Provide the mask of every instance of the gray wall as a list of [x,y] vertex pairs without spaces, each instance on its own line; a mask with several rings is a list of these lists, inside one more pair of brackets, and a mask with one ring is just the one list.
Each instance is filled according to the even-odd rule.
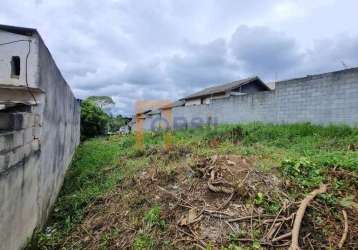
[[[26,61],[26,57],[28,50],[29,43],[27,41],[18,42],[6,45],[0,46],[0,84],[22,85],[25,81]],[[35,37],[30,37],[22,35],[12,33],[0,30],[0,43],[5,43],[10,41],[23,40],[31,40],[30,48],[31,52],[28,58],[27,73],[28,80],[31,87],[35,85],[38,81],[38,41]],[[10,78],[11,66],[11,60],[12,56],[19,56],[21,66],[20,68],[21,74],[19,78],[20,79]]]
[[[269,123],[285,123],[308,122],[325,125],[330,124],[345,124],[353,126],[358,126],[358,68],[346,70],[278,82],[274,91],[268,91],[214,100],[210,105],[186,106],[173,108],[174,128],[189,127],[195,127],[200,120],[205,123],[210,122],[216,122],[220,124],[231,123],[245,123],[257,121]],[[175,120],[186,121],[186,125],[182,122],[175,122]]]
[[43,225],[50,212],[60,190],[66,172],[79,141],[80,135],[80,107],[57,67],[44,43],[38,35],[33,35],[38,41],[39,82],[35,84],[45,92],[40,95],[36,95],[38,105],[31,107],[30,112],[18,112],[18,116],[24,115],[35,118],[22,119],[23,123],[17,130],[0,133],[0,249],[9,250],[22,248],[36,227]]

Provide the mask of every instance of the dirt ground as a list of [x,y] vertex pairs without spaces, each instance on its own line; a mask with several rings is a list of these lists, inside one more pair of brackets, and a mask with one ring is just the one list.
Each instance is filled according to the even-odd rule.
[[[139,174],[125,181],[107,195],[98,199],[88,207],[84,220],[66,240],[65,247],[72,248],[101,249],[223,249],[246,249],[288,249],[291,243],[292,229],[297,211],[305,194],[293,195],[288,192],[294,188],[291,182],[281,177],[275,170],[261,171],[255,168],[255,158],[249,158],[233,155],[214,155],[208,158],[191,155],[182,158],[167,168],[158,168],[154,165]],[[342,212],[337,213],[316,199],[312,199],[304,215],[299,235],[299,244],[302,249],[320,249],[329,246],[336,250],[344,233],[344,218]],[[346,209],[350,229],[344,242],[343,249],[358,249],[358,227],[357,208]],[[160,207],[160,218],[144,219],[153,206]]]

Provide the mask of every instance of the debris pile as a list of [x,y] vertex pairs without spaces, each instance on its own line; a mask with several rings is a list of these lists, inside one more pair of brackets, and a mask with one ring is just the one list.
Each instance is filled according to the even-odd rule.
[[[231,242],[243,244],[258,244],[264,246],[273,246],[282,247],[290,245],[290,230],[294,215],[289,208],[293,206],[286,197],[282,198],[281,183],[277,177],[271,173],[261,172],[254,168],[252,160],[237,156],[215,156],[208,158],[194,159],[193,163],[189,165],[194,174],[195,179],[190,186],[182,185],[181,190],[176,191],[159,187],[164,194],[170,195],[177,201],[181,211],[176,212],[179,216],[176,230],[181,234],[180,242],[186,242],[188,247],[193,244],[204,249],[209,243],[214,247],[226,246]],[[282,202],[283,206],[277,214],[268,214],[260,205],[270,199]]]
[[[120,185],[118,189],[102,199],[97,201],[88,209],[84,223],[78,227],[69,242],[78,242],[83,247],[97,249],[103,240],[103,235],[111,234],[110,243],[106,242],[107,246],[114,249],[131,249],[138,235],[149,235],[158,242],[155,248],[167,249],[164,243],[179,249],[190,249],[194,247],[205,250],[209,246],[213,249],[219,249],[224,246],[249,246],[255,248],[274,249],[309,249],[319,245],[318,242],[328,241],[321,237],[319,224],[314,217],[304,215],[308,205],[322,216],[327,216],[327,220],[332,220],[328,210],[319,203],[314,201],[317,194],[326,192],[328,186],[323,186],[309,194],[305,199],[296,201],[286,193],[286,183],[282,178],[278,178],[272,171],[268,172],[258,170],[255,166],[255,159],[232,155],[216,155],[207,158],[190,155],[184,160],[178,162],[176,166],[168,170],[162,170],[152,167]],[[166,223],[149,224],[143,220],[143,214],[156,204],[161,207],[160,218]],[[341,228],[334,228],[334,232],[343,232],[339,235],[335,234],[330,241],[338,243],[333,247],[342,247],[347,239],[348,226],[345,212],[345,223],[338,223]],[[72,248],[77,246],[70,245],[66,247]],[[117,237],[113,232],[119,232]]]

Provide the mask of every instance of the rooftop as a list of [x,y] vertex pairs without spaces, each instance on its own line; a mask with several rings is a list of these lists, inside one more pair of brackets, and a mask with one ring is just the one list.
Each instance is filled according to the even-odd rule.
[[256,77],[252,77],[224,84],[211,87],[207,88],[185,97],[179,100],[184,100],[193,99],[199,97],[203,97],[208,96],[219,93],[226,92],[232,90],[249,83],[256,82],[260,83],[263,86],[268,90],[270,90],[270,89],[259,77],[255,76]]
[[35,33],[37,33],[37,30],[32,28],[28,28],[15,26],[4,25],[0,24],[0,30],[1,30],[17,34],[21,35],[30,36],[31,36]]

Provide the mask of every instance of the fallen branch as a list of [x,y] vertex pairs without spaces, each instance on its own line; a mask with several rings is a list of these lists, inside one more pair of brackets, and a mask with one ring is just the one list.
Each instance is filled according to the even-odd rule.
[[271,239],[276,231],[280,225],[280,222],[278,225],[276,222],[278,218],[284,209],[285,206],[283,206],[278,213],[273,221],[273,222],[270,227],[267,233],[263,238],[263,239],[270,240],[271,240]]
[[232,192],[229,197],[230,198],[226,198],[228,199],[220,206],[219,210],[223,209],[229,204],[233,197],[235,192]]
[[322,186],[318,189],[314,190],[309,194],[307,196],[301,203],[297,211],[292,231],[292,241],[289,250],[300,250],[299,243],[298,244],[299,233],[301,225],[302,220],[305,213],[305,211],[310,202],[314,199],[316,195],[323,193],[327,191],[327,185],[320,185]]
[[261,223],[266,224],[271,223],[275,221],[276,222],[283,222],[292,220],[294,217],[295,213],[291,214],[290,216],[276,219],[267,219],[263,220],[263,222]]
[[277,223],[273,223],[266,235],[264,237],[265,240],[270,241],[273,237],[278,228],[280,227],[281,223],[279,222]]
[[292,234],[292,232],[288,232],[288,233],[281,235],[271,240],[273,241],[270,242],[274,242],[282,240],[291,236]]
[[220,214],[227,217],[231,217],[232,215],[226,212],[222,211],[212,210],[204,209],[203,212],[209,214]]
[[230,219],[227,221],[231,223],[233,222],[237,222],[253,218],[264,217],[274,217],[274,215],[254,215],[252,216],[248,216],[236,218]]
[[196,235],[195,236],[191,230],[191,233],[189,233],[183,230],[179,229],[176,230],[192,238],[198,242],[204,247],[206,247],[206,244],[203,240],[199,239]]
[[342,248],[344,244],[347,237],[348,231],[348,219],[347,214],[345,210],[343,210],[342,213],[343,213],[344,221],[344,231],[341,239],[338,246],[340,250]]
[[[214,186],[214,184],[213,182],[209,180],[208,183],[208,188],[212,191],[216,193],[220,193],[221,192],[227,194],[231,194],[235,191],[234,188],[230,187],[220,186]],[[216,183],[215,181],[215,184],[228,184],[225,182],[221,182],[217,181]]]
[[215,181],[215,178],[216,172],[213,168],[210,173],[210,177],[207,183],[209,190],[213,191],[214,192],[222,192],[228,194],[232,194],[234,191],[233,185],[232,184],[228,182],[223,180],[219,180]]

